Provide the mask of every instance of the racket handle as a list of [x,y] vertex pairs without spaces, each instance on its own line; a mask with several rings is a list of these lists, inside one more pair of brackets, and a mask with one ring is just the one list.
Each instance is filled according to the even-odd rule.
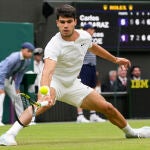
[[48,105],[48,101],[42,101],[44,102],[39,102],[41,106],[41,107],[46,106]]

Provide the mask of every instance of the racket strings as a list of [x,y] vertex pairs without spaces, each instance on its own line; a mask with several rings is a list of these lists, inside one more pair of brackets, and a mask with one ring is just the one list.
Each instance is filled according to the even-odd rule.
[[24,109],[28,108],[31,104],[30,103],[27,99],[26,97],[22,96],[21,95],[21,99],[23,104]]
[[35,96],[33,97],[34,96],[30,97],[29,95],[22,93],[20,94],[21,98],[21,99],[25,108],[29,107],[31,105],[36,105],[36,101],[37,101]]

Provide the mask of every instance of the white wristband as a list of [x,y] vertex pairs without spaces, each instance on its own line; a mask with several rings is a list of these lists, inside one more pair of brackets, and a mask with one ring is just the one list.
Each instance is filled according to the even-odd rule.
[[42,101],[44,102],[39,102],[41,105],[41,107],[46,106],[48,106],[48,101]]

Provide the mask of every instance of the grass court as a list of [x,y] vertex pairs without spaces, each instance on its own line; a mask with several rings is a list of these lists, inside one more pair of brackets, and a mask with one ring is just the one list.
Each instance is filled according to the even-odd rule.
[[[36,125],[31,126],[24,129],[20,132],[16,139],[18,143],[18,146],[8,147],[10,146],[4,147],[6,146],[0,146],[0,150],[149,150],[150,148],[150,139],[128,139],[124,138],[124,136],[123,132],[116,127],[111,124],[108,121],[104,123],[80,123],[80,124],[75,122],[63,123],[39,123]],[[132,126],[136,128],[144,126],[150,126],[150,120],[146,119],[148,120],[129,120],[129,122]],[[4,133],[10,126],[11,125],[7,125],[3,127],[0,127],[0,134]]]

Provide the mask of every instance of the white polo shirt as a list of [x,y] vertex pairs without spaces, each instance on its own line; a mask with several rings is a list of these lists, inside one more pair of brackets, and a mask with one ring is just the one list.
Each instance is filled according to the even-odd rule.
[[78,40],[77,38],[76,41],[66,41],[62,39],[60,32],[58,33],[50,40],[45,49],[44,55],[44,59],[48,58],[58,62],[57,63],[53,77],[54,81],[56,79],[60,81],[65,87],[71,86],[76,79],[79,74],[80,71],[83,63],[84,57],[89,47],[90,48],[92,45],[92,38],[90,34],[83,30],[76,30],[79,34]]

